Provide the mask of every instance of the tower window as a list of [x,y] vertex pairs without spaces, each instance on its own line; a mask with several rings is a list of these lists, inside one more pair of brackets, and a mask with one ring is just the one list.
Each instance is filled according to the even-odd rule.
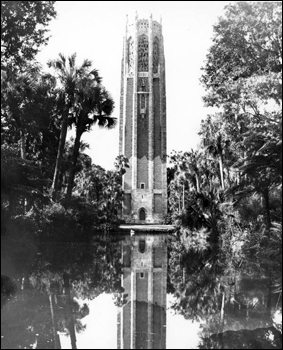
[[142,271],[140,274],[140,278],[143,279],[144,279],[144,273]]
[[138,72],[148,72],[148,56],[149,58],[148,49],[148,39],[146,35],[142,35],[139,39],[138,46]]
[[141,209],[139,213],[139,220],[144,221],[146,216],[145,211],[144,209]]
[[140,186],[141,189],[145,189],[145,184],[143,183],[141,183]]
[[141,239],[139,242],[139,244],[138,249],[140,253],[144,253],[146,248],[146,244],[144,239]]

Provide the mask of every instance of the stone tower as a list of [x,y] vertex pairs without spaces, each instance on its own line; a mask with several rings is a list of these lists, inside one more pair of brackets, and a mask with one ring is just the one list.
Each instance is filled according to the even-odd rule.
[[151,15],[149,19],[138,19],[137,14],[134,23],[126,23],[122,63],[119,135],[119,153],[125,155],[129,160],[130,167],[124,176],[123,180],[124,198],[122,212],[122,217],[129,223],[160,223],[167,212],[167,186],[166,163],[166,104],[165,81],[165,66],[162,24],[153,20]]
[[167,279],[167,247],[166,240],[167,234],[151,234],[147,232],[140,232],[125,238],[122,243],[122,269],[123,273],[122,282],[126,299],[126,304],[121,307],[118,311],[117,344],[117,349],[166,349],[166,301]]

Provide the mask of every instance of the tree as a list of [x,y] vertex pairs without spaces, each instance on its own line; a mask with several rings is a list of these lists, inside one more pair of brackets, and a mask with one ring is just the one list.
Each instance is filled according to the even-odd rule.
[[97,123],[101,127],[110,129],[116,126],[116,118],[111,117],[114,107],[114,102],[104,87],[96,84],[96,81],[90,80],[88,78],[82,80],[79,85],[78,89],[75,94],[75,104],[72,112],[71,123],[73,119],[76,129],[76,134],[72,157],[71,166],[69,174],[67,192],[66,197],[67,201],[70,200],[72,192],[74,181],[77,160],[78,156],[81,137],[83,133],[91,129],[91,126]]
[[[62,160],[60,173],[59,174],[58,185],[62,193],[66,192],[68,184],[68,177],[72,164],[72,159],[74,151],[74,138],[73,136],[68,139],[65,144],[65,148]],[[92,162],[91,157],[86,154],[85,150],[89,148],[88,144],[82,141],[81,140],[79,147],[78,157],[75,169],[75,173],[83,171],[87,172],[91,168]],[[63,193],[62,198],[63,200]]]
[[[1,100],[2,104],[1,109],[2,131],[1,129],[2,145],[2,152],[3,188],[10,188],[10,192],[9,197],[15,207],[21,202],[26,204],[21,208],[28,209],[34,206],[36,198],[44,197],[47,189],[50,185],[50,176],[49,165],[53,166],[55,159],[55,149],[53,143],[57,141],[58,137],[58,133],[57,128],[54,122],[54,116],[56,104],[55,95],[55,81],[53,77],[48,74],[43,74],[38,65],[26,65],[25,72],[18,73],[14,70],[8,68],[1,77],[1,85],[2,89]],[[9,191],[4,190],[6,194]]]
[[123,156],[117,156],[115,163],[115,170],[111,171],[106,171],[102,167],[92,164],[91,168],[83,169],[77,173],[75,178],[74,194],[74,198],[78,198],[83,197],[88,205],[92,205],[93,217],[96,217],[97,221],[96,220],[97,227],[103,228],[108,228],[116,225],[121,221],[117,218],[121,208],[123,196],[122,183],[122,177],[128,167],[128,159]]
[[46,181],[42,178],[41,170],[32,162],[19,158],[17,154],[6,147],[2,146],[1,153],[2,158],[1,161],[1,202],[2,206],[5,206],[7,211],[14,215],[21,214],[35,206],[35,207],[40,203],[45,203],[49,201],[48,197],[41,191]]
[[97,70],[90,70],[91,66],[91,62],[85,59],[80,68],[76,66],[76,53],[67,58],[63,54],[59,54],[59,58],[55,60],[50,60],[48,63],[49,67],[53,67],[62,86],[62,88],[58,94],[58,113],[61,117],[62,122],[56,162],[52,185],[53,198],[57,197],[59,189],[59,179],[64,151],[68,125],[71,125],[69,118],[72,112],[71,109],[75,107],[75,94],[78,88],[78,83],[83,84],[82,79],[90,79],[99,84],[101,80],[98,74]]
[[[267,228],[271,227],[270,206],[270,192],[279,188],[282,177],[282,137],[280,131],[282,127],[282,52],[281,48],[282,36],[282,4],[278,2],[239,2],[226,6],[225,16],[214,26],[214,33],[213,44],[209,50],[201,79],[208,92],[204,98],[207,105],[219,107],[223,110],[220,115],[220,130],[226,129],[218,135],[218,145],[223,135],[230,142],[234,153],[234,167],[239,175],[236,188],[233,189],[234,195],[248,196],[252,193],[259,193],[263,198],[265,203]],[[229,123],[233,128],[226,127]]]
[[213,106],[220,106],[232,104],[241,98],[241,86],[246,79],[257,76],[263,78],[273,73],[273,77],[281,74],[282,60],[282,4],[279,2],[237,2],[226,6],[225,16],[220,18],[218,22],[214,27],[214,31],[213,44],[209,50],[201,79],[208,92],[204,99],[207,104]]
[[209,337],[205,338],[202,338],[202,341],[199,346],[200,349],[227,349],[231,348],[260,349],[280,349],[282,346],[282,335],[276,328],[272,327],[266,328],[258,328],[254,330],[250,330],[228,331],[222,333],[213,334]]
[[229,152],[230,141],[227,136],[229,136],[225,133],[224,124],[221,120],[214,118],[214,121],[210,116],[204,121],[202,121],[201,130],[199,134],[202,138],[202,142],[204,147],[208,154],[212,156],[218,160],[219,164],[220,181],[222,190],[226,189],[225,188],[224,174],[225,162],[225,156]]
[[30,122],[30,116],[27,110],[32,100],[33,94],[36,89],[36,83],[39,77],[39,65],[30,65],[26,67],[25,72],[18,74],[14,69],[9,69],[1,75],[1,87],[2,117],[6,119],[13,119],[20,136],[20,150],[22,159],[26,159],[26,134],[28,125]]
[[25,63],[25,62],[33,60],[42,45],[46,45],[48,41],[48,37],[46,37],[47,30],[46,28],[49,23],[56,15],[54,8],[55,1],[1,1],[1,70],[6,69],[7,65],[22,67]]

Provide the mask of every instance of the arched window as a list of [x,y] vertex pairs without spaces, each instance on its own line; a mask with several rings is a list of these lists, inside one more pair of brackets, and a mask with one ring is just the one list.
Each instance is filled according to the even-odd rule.
[[144,221],[145,221],[146,214],[144,209],[142,208],[139,213],[139,220]]
[[148,39],[146,35],[141,35],[143,36],[140,36],[138,44],[138,71],[141,72],[148,72]]
[[140,239],[142,240],[139,240],[139,244],[138,248],[140,253],[144,253],[146,248],[146,243],[144,239]]

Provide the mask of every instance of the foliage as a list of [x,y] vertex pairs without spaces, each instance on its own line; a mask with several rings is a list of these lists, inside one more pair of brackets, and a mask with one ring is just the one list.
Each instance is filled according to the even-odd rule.
[[42,45],[46,45],[48,41],[48,37],[46,37],[48,23],[56,16],[56,12],[54,9],[54,5],[55,1],[1,1],[1,69],[5,68],[8,64],[19,66],[23,65],[24,62],[33,60]]
[[[282,102],[282,54],[280,46],[282,39],[282,4],[277,2],[267,3],[238,2],[227,6],[224,18],[220,18],[218,24],[214,26],[214,33],[213,44],[209,51],[201,80],[208,91],[204,99],[207,105],[222,107],[222,112],[214,119],[213,124],[219,123],[219,118],[224,135],[231,145],[231,149],[234,154],[234,162],[233,167],[237,169],[242,181],[238,181],[239,187],[235,194],[246,195],[252,193],[257,193],[264,197],[267,223],[269,228],[271,223],[269,204],[270,191],[281,184],[282,178],[282,139],[280,131],[282,127],[282,114],[280,106]],[[210,141],[217,140],[217,137],[210,137]]]
[[[116,118],[110,117],[114,109],[114,102],[107,90],[96,82],[99,81],[98,75],[94,81],[88,78],[82,79],[79,83],[78,89],[75,94],[75,102],[71,113],[70,124],[73,121],[76,127],[76,135],[72,157],[72,165],[70,171],[66,199],[69,200],[71,196],[74,182],[75,172],[79,151],[80,140],[83,133],[90,130],[92,125],[97,124],[103,128],[112,129],[116,124]],[[95,73],[91,72],[92,76]]]
[[[176,301],[173,307],[176,311],[194,320],[207,319],[208,324],[215,325],[212,332],[222,332],[226,322],[232,317],[231,312],[243,313],[260,312],[270,318],[271,306],[282,287],[281,266],[282,249],[277,245],[282,239],[282,233],[278,230],[282,225],[282,133],[282,113],[280,108],[282,99],[281,46],[282,34],[281,3],[238,2],[226,6],[225,14],[214,27],[214,35],[212,45],[208,53],[201,80],[207,90],[204,99],[207,106],[218,107],[218,112],[202,121],[200,129],[200,145],[196,151],[172,153],[170,159],[171,168],[168,173],[169,198],[169,208],[172,221],[177,227],[176,241],[171,244],[169,264],[169,274]],[[240,280],[244,277],[253,279],[257,276],[263,280],[264,287],[262,293],[268,304],[259,302],[259,291],[246,291],[246,287]],[[254,306],[252,300],[258,300]]]
[[242,348],[249,349],[280,349],[282,346],[282,338],[281,334],[278,330],[273,327],[267,328],[260,328],[253,330],[241,330],[236,332],[234,331],[227,331],[223,333],[215,334],[208,338],[204,338],[199,346],[200,349],[224,349],[228,348],[231,349],[235,348],[242,349]]
[[86,59],[79,68],[76,64],[76,53],[66,58],[63,54],[59,54],[59,58],[48,62],[49,67],[53,68],[58,82],[61,86],[58,95],[58,113],[61,119],[61,128],[54,174],[52,186],[53,200],[60,198],[61,184],[60,177],[62,177],[64,152],[68,126],[70,127],[75,126],[76,130],[76,134],[68,171],[68,181],[66,197],[66,203],[70,200],[74,184],[74,180],[77,168],[77,163],[79,155],[81,137],[83,133],[90,130],[92,126],[97,123],[100,127],[104,127],[110,129],[116,126],[116,118],[111,117],[114,107],[114,102],[109,93],[102,84],[102,79],[99,74],[97,69],[93,69],[91,61]]
[[[54,348],[52,336],[52,324],[50,314],[48,299],[46,296],[34,290],[28,289],[20,293],[19,297],[12,299],[9,303],[9,307],[4,307],[1,311],[2,316],[1,319],[1,333],[2,331],[1,347],[6,348],[31,348],[31,346],[37,346],[43,349],[52,349]],[[15,327],[17,328],[17,332],[15,332]]]
[[[205,99],[208,104],[218,106],[232,104],[237,100],[238,102],[242,95],[244,98],[243,103],[249,102],[242,93],[241,85],[246,84],[246,80],[253,86],[253,90],[261,91],[261,95],[265,98],[274,91],[278,97],[280,91],[267,89],[263,90],[259,88],[259,84],[254,84],[256,77],[262,77],[263,81],[267,82],[266,76],[272,73],[274,77],[281,72],[282,58],[282,4],[278,2],[237,2],[226,6],[225,16],[220,18],[218,22],[214,27],[214,32],[213,43],[209,51],[201,80],[209,92]],[[274,84],[273,80],[269,79],[273,86],[278,86],[279,80],[276,79]],[[252,77],[254,81],[248,81]],[[244,92],[248,90],[246,85]]]
[[115,163],[115,171],[106,171],[99,166],[93,165],[89,169],[83,170],[77,174],[75,179],[74,196],[83,196],[89,204],[93,206],[93,211],[98,217],[100,222],[105,228],[118,223],[119,222],[118,217],[122,203],[123,196],[122,185],[122,177],[126,170],[125,170],[128,166],[128,160],[123,156],[117,156]]
[[19,158],[14,152],[3,146],[1,151],[2,155],[1,164],[1,183],[2,203],[11,210],[12,213],[17,213],[18,209],[22,210],[18,213],[24,213],[23,206],[24,208],[23,202],[25,198],[31,199],[29,208],[25,208],[25,210],[30,209],[31,206],[35,206],[38,201],[48,201],[48,200],[41,190],[44,183],[40,170],[33,162]]
[[[75,54],[69,58],[69,71],[65,56],[60,55],[60,60],[50,62],[57,70],[62,83],[67,83],[61,88],[52,75],[43,73],[36,63],[26,64],[24,72],[20,72],[9,66],[1,78],[2,94],[1,118],[3,123],[1,127],[2,143],[2,187],[3,191],[2,206],[6,212],[9,205],[14,211],[18,206],[23,214],[31,209],[40,210],[44,204],[51,200],[52,185],[57,178],[57,201],[62,199],[63,193],[59,195],[59,189],[67,189],[68,197],[62,204],[74,206],[75,201],[80,207],[85,200],[74,199],[72,204],[69,196],[73,187],[73,178],[78,171],[87,171],[91,166],[91,159],[82,152],[88,146],[79,140],[83,131],[89,130],[91,125],[97,121],[100,126],[115,127],[115,118],[110,117],[114,104],[109,94],[101,84],[101,78],[96,70],[91,70],[91,62],[86,60],[80,68],[75,66]],[[106,173],[103,186],[105,201],[99,204],[99,208],[93,208],[96,213],[96,226],[105,223],[111,218],[114,224],[118,222],[117,216],[122,194],[119,175],[125,172],[125,167],[121,164],[126,161],[122,160],[118,162],[119,171]],[[64,133],[74,122],[78,132],[75,138],[65,143]],[[82,211],[90,211],[86,202]],[[91,111],[87,104],[91,101]]]

